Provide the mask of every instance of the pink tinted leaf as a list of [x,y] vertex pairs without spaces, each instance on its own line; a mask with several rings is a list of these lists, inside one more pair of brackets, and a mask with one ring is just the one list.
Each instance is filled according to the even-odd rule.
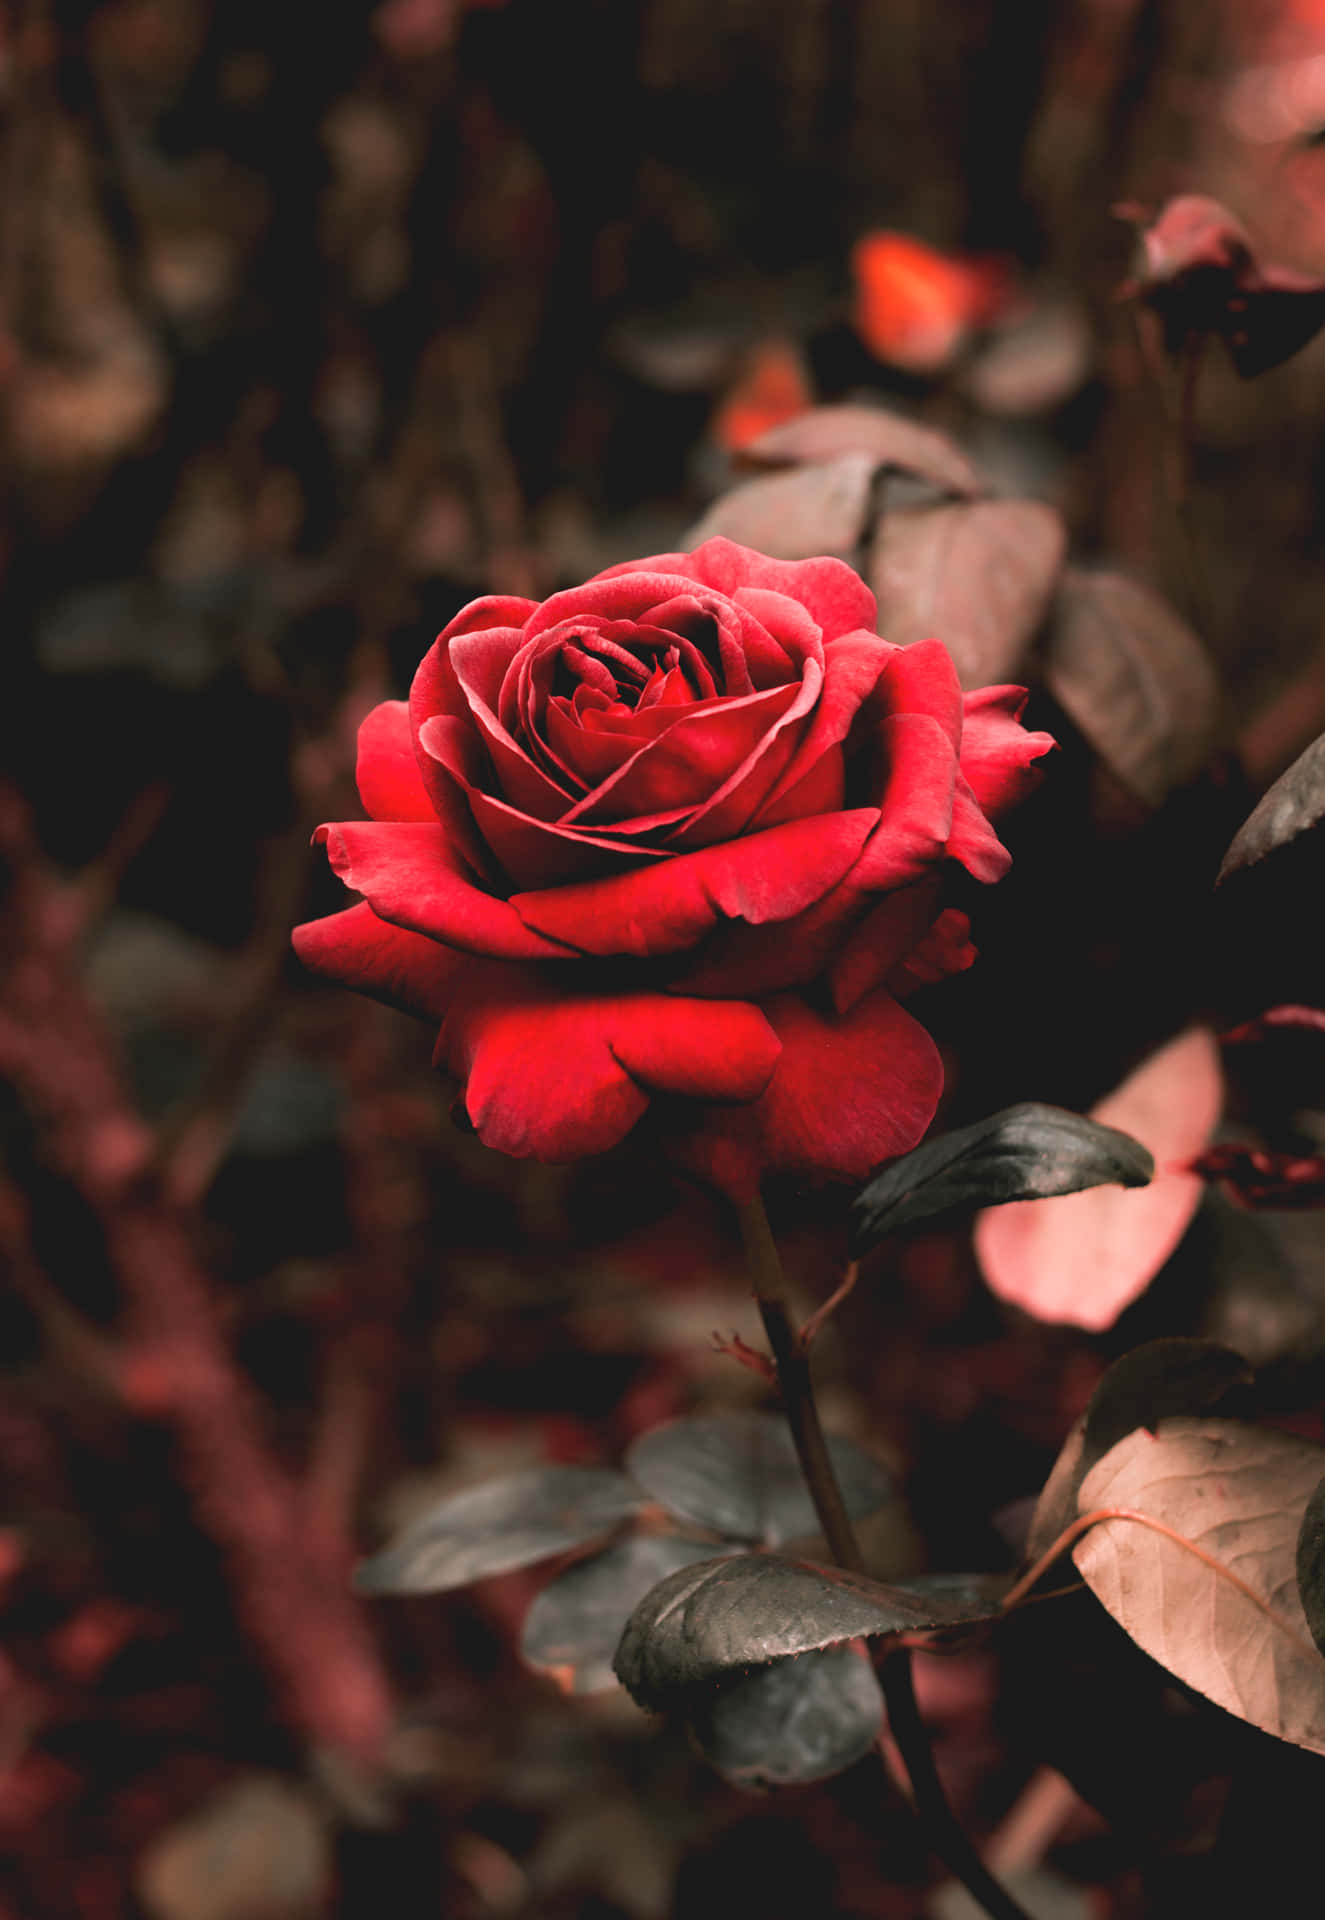
[[815,408],[769,430],[739,453],[741,463],[764,466],[829,462],[851,453],[868,453],[880,468],[899,470],[954,495],[976,497],[986,490],[981,478],[959,447],[947,436],[883,408],[863,404]]
[[802,560],[821,555],[850,554],[866,528],[875,461],[866,453],[847,453],[832,461],[756,478],[720,497],[689,533],[696,546],[717,534],[782,560]]
[[878,600],[880,632],[900,646],[937,636],[954,659],[962,687],[967,690],[1015,678],[1035,632],[1048,608],[1065,551],[1065,531],[1060,516],[1048,506],[1028,501],[979,501],[886,511],[876,533],[866,572]]
[[1191,1027],[1152,1055],[1092,1109],[1090,1118],[1133,1136],[1152,1152],[1157,1172],[1149,1186],[1133,1190],[1105,1186],[1073,1194],[985,1209],[978,1217],[973,1244],[987,1283],[998,1296],[1040,1320],[1100,1331],[1110,1326],[1143,1291],[1179,1243],[1202,1197],[1202,1182],[1186,1166],[1205,1147],[1222,1111],[1222,1080],[1216,1042],[1207,1028]]

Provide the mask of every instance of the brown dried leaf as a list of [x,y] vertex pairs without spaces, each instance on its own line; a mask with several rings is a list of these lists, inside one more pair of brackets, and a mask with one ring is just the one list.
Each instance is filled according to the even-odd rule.
[[977,1219],[974,1242],[977,1259],[993,1292],[1038,1319],[1102,1331],[1141,1293],[1180,1241],[1203,1193],[1201,1179],[1182,1169],[1205,1147],[1221,1113],[1223,1086],[1218,1050],[1210,1030],[1193,1026],[1152,1055],[1092,1109],[1091,1118],[1131,1134],[1151,1150],[1157,1167],[1155,1179],[1144,1188],[1097,1187],[1078,1193],[984,1209]]
[[894,469],[929,482],[943,491],[974,499],[987,490],[979,474],[957,444],[943,434],[884,408],[864,404],[814,408],[773,428],[740,450],[740,461],[761,465],[818,464],[855,452],[870,454],[879,468]]
[[1063,577],[1048,638],[1045,675],[1049,688],[1108,766],[1144,801],[1157,807],[1171,790],[1196,776],[1214,746],[1221,718],[1218,678],[1199,640],[1173,608],[1149,590],[1119,573],[1068,570]]
[[1065,551],[1065,531],[1059,515],[1046,505],[1028,501],[987,501],[901,509],[885,513],[874,538],[866,576],[878,599],[880,631],[894,643],[905,644],[931,636],[941,639],[955,660],[963,688],[969,690],[1017,678],[1028,646],[1047,610]]
[[1063,403],[1080,389],[1090,369],[1093,345],[1089,324],[1082,310],[1073,304],[1048,304],[1034,311],[1021,323],[995,335],[961,375],[961,386],[979,408],[996,417],[1016,418],[1045,412]]
[[1148,1514],[1185,1538],[1252,1590],[1250,1595],[1184,1546],[1131,1519],[1102,1520],[1073,1549],[1074,1562],[1098,1600],[1141,1648],[1187,1685],[1228,1711],[1279,1738],[1325,1754],[1325,1665],[1312,1642],[1298,1592],[1294,1558],[1303,1514],[1325,1468],[1325,1451],[1295,1437],[1225,1421],[1180,1419],[1162,1423],[1158,1436],[1139,1429],[1109,1452],[1085,1478],[1079,1493],[1080,1511],[1120,1507]]
[[792,560],[828,554],[849,556],[859,543],[866,527],[875,459],[866,453],[852,452],[821,465],[808,465],[753,480],[720,497],[685,537],[688,547],[695,547],[716,534],[775,557]]
[[306,1791],[280,1777],[256,1774],[236,1780],[190,1816],[158,1833],[146,1850],[138,1867],[138,1892],[146,1910],[157,1920],[312,1920],[324,1911],[331,1880],[331,1853],[325,1822]]

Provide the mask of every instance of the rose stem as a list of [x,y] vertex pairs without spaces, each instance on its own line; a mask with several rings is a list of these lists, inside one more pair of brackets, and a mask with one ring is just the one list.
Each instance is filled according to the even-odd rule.
[[[844,1501],[819,1419],[808,1355],[792,1325],[785,1277],[761,1196],[738,1207],[748,1274],[773,1355],[784,1410],[821,1527],[835,1562],[850,1571],[865,1572],[864,1559]],[[995,1881],[947,1803],[914,1693],[909,1649],[899,1648],[882,1659],[879,1674],[892,1736],[905,1764],[917,1810],[936,1855],[993,1920],[1030,1920],[1023,1908]]]

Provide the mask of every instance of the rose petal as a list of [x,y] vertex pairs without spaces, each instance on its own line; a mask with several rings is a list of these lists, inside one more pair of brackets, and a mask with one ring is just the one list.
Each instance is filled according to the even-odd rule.
[[879,816],[867,808],[802,820],[664,861],[652,868],[594,882],[512,895],[511,904],[530,928],[589,954],[660,955],[693,946],[724,918],[756,922],[788,920],[820,900],[856,862],[861,846]]
[[942,883],[938,870],[885,896],[853,928],[827,972],[834,1004],[839,1013],[848,1011],[868,993],[880,986],[924,937],[937,916]]
[[959,909],[946,908],[912,952],[889,973],[886,983],[889,991],[897,998],[904,999],[912,992],[969,969],[978,956],[970,937],[969,917]]
[[[535,763],[501,723],[496,712],[502,684],[518,653],[509,646],[509,628],[457,637],[450,642],[450,662],[493,766],[501,795],[523,813],[542,820],[554,820],[566,811],[571,795]],[[417,736],[426,749],[427,723],[420,723]]]
[[766,751],[771,737],[793,706],[805,707],[813,703],[814,691],[793,684],[675,714],[658,738],[640,745],[629,761],[565,814],[565,821],[605,825],[684,807],[698,808],[739,771],[743,772]]
[[697,949],[692,966],[669,983],[669,991],[710,997],[735,995],[754,999],[810,984],[820,978],[847,930],[864,909],[865,900],[845,883],[832,889],[825,897],[791,920],[754,924],[741,920],[723,921]]
[[[809,781],[826,754],[846,740],[859,710],[876,688],[893,655],[900,651],[870,632],[861,631],[838,637],[824,648],[824,681],[812,720],[793,757],[756,817],[758,825],[773,825],[780,819],[798,817],[810,811],[828,810],[841,799],[822,808],[803,804],[815,789],[803,784]],[[796,810],[785,810],[783,802],[791,802]]]
[[566,957],[567,948],[532,931],[507,902],[481,891],[460,873],[445,831],[440,825],[351,822],[319,826],[313,841],[325,845],[334,872],[350,887],[362,894],[379,918],[462,951],[513,959]]
[[820,558],[792,562],[773,559],[719,536],[708,540],[690,554],[673,553],[615,566],[596,577],[600,580],[617,578],[637,570],[670,574],[682,574],[733,597],[738,589],[746,586],[774,591],[803,606],[819,627],[825,642],[856,628],[875,629],[877,608],[874,596],[853,569],[838,559]]
[[980,808],[964,778],[959,773],[954,790],[952,826],[946,849],[947,856],[963,865],[977,881],[990,884],[1004,877],[1011,865],[1011,857]]
[[752,1105],[705,1113],[695,1132],[677,1143],[677,1157],[740,1203],[755,1197],[762,1176],[777,1172],[859,1182],[880,1162],[915,1147],[932,1119],[942,1090],[943,1070],[937,1048],[927,1032],[882,989],[859,1001],[847,1014],[823,1017],[797,995],[778,996],[761,1004],[783,1047],[769,1088]]
[[[464,756],[470,764],[483,757],[483,741],[470,711],[467,697],[458,680],[448,653],[453,630],[464,630],[465,617],[486,603],[478,602],[463,610],[437,640],[421,662],[410,688],[409,705],[410,722],[420,773],[439,818],[449,825],[457,821],[462,804],[450,780],[422,744],[421,733],[426,722],[441,717],[461,723],[465,739]],[[512,626],[501,630],[513,656],[521,642],[520,628]]]
[[648,1107],[650,1091],[721,1101],[749,1101],[766,1087],[781,1050],[771,1027],[756,1007],[740,1002],[687,1001],[648,993],[566,996],[528,967],[474,967],[451,1004],[438,1039],[436,1061],[465,1079],[465,1107],[485,1144],[509,1154],[558,1161],[607,1150],[625,1135]]
[[308,971],[419,1017],[439,1020],[446,1010],[458,970],[469,963],[468,958],[424,936],[381,921],[367,904],[361,903],[346,910],[293,928],[292,943],[299,958]]
[[880,722],[876,734],[885,759],[884,786],[880,821],[852,875],[852,884],[862,891],[886,891],[912,882],[942,856],[952,830],[952,815],[957,763],[950,740],[932,717],[920,714],[890,714]]
[[481,836],[515,887],[558,887],[571,882],[585,882],[639,868],[642,863],[663,863],[668,857],[664,850],[650,846],[626,844],[579,826],[536,820],[501,801],[474,790],[469,795],[470,806]]
[[894,648],[880,681],[879,696],[887,710],[901,713],[930,715],[941,728],[955,750],[961,745],[963,725],[963,696],[955,663],[940,640],[931,638]]
[[989,686],[967,695],[961,744],[961,770],[979,807],[991,817],[1016,802],[1035,783],[1039,770],[1032,764],[1057,747],[1049,733],[1027,731],[1019,722],[1027,698],[1026,689],[1013,686]]
[[380,821],[415,821],[436,823],[437,815],[418,768],[409,723],[409,710],[406,701],[387,701],[373,708],[360,725],[357,738],[356,782],[361,800],[370,818]]

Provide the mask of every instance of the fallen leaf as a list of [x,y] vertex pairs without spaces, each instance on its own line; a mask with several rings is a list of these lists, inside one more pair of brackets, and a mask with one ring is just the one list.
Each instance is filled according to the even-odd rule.
[[1091,1110],[1091,1118],[1135,1137],[1151,1151],[1158,1171],[1149,1186],[1133,1190],[1110,1187],[985,1209],[977,1219],[973,1241],[978,1262],[993,1293],[1038,1319],[1101,1332],[1143,1291],[1178,1244],[1202,1198],[1202,1181],[1184,1168],[1205,1147],[1221,1113],[1223,1084],[1217,1047],[1209,1029],[1192,1026],[1151,1056]]
[[1220,733],[1219,680],[1198,638],[1170,605],[1146,588],[1116,572],[1068,569],[1062,579],[1047,636],[1044,672],[1049,689],[1112,771],[1145,802],[1157,807],[1171,790],[1191,780],[1206,763]]
[[798,559],[829,555],[851,555],[863,535],[869,512],[872,480],[876,462],[868,454],[851,452],[821,465],[809,465],[754,479],[721,496],[683,538],[691,550],[717,534],[777,558]]
[[845,404],[813,409],[770,430],[741,450],[741,462],[768,465],[823,463],[855,451],[872,455],[879,469],[902,472],[954,495],[976,498],[986,491],[985,484],[965,454],[948,436],[880,406]]
[[1305,1509],[1322,1476],[1325,1450],[1281,1433],[1226,1421],[1181,1419],[1163,1422],[1157,1436],[1138,1430],[1109,1452],[1086,1477],[1077,1496],[1082,1514],[1111,1507],[1138,1511],[1166,1525],[1218,1566],[1134,1519],[1108,1519],[1092,1527],[1073,1548],[1073,1560],[1097,1599],[1142,1649],[1192,1689],[1271,1735],[1325,1754],[1325,1664],[1313,1644],[1296,1584],[1295,1553]]
[[967,690],[1017,679],[1031,641],[1047,611],[1065,551],[1066,535],[1061,519],[1051,507],[1031,501],[978,501],[884,511],[872,544],[865,575],[878,600],[880,631],[897,645],[931,637],[940,638],[955,660],[962,686]]

